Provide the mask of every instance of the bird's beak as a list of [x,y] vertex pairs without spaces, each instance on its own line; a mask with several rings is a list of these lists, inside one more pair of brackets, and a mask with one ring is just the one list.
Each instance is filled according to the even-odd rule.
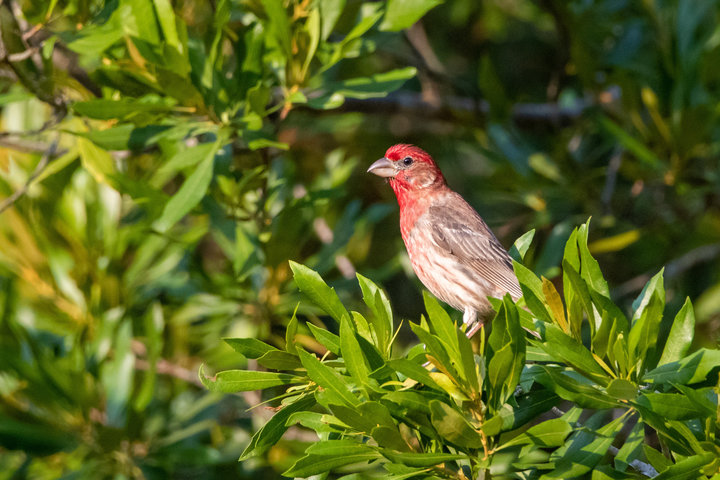
[[394,177],[397,172],[391,161],[384,157],[374,162],[368,169],[367,172],[372,173],[381,177]]

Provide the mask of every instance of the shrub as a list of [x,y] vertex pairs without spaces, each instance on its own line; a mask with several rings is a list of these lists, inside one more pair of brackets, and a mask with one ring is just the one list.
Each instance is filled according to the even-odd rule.
[[[490,473],[493,477],[563,479],[589,475],[597,479],[648,476],[659,478],[704,478],[720,473],[720,454],[718,406],[720,350],[702,349],[688,355],[694,332],[694,313],[689,299],[675,317],[666,340],[660,337],[665,299],[662,270],[648,282],[634,304],[629,318],[610,299],[608,285],[587,247],[588,223],[574,230],[564,249],[562,296],[551,281],[537,276],[517,261],[514,266],[525,297],[517,305],[508,297],[494,302],[496,313],[489,335],[482,331],[474,345],[434,298],[425,294],[427,317],[409,325],[421,343],[400,354],[393,342],[397,334],[388,298],[372,280],[357,276],[369,314],[347,311],[336,294],[317,273],[302,265],[291,263],[296,284],[307,297],[338,324],[338,334],[308,322],[303,326],[295,315],[288,326],[284,350],[252,338],[225,339],[231,347],[267,370],[227,370],[210,377],[201,371],[201,380],[210,390],[225,393],[268,389],[276,395],[268,401],[278,405],[276,413],[254,436],[239,459],[262,454],[278,443],[288,427],[314,430],[319,441],[311,444],[283,475],[305,477],[333,472],[377,474],[384,469],[383,478],[481,478]],[[300,332],[309,333],[320,346],[312,353],[298,341]],[[522,257],[533,235],[529,232],[516,243],[516,252]]]

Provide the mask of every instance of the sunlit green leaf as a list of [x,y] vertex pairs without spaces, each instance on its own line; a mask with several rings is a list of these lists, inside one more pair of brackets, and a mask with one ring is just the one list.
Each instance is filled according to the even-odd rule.
[[303,265],[290,261],[290,266],[293,272],[295,282],[300,290],[305,294],[317,305],[338,322],[344,317],[349,318],[349,314],[341,302],[334,289],[325,283],[318,273]]
[[692,304],[688,297],[683,306],[676,316],[672,325],[660,359],[657,366],[680,360],[686,354],[693,340],[695,327],[695,318]]
[[384,19],[380,27],[382,30],[395,31],[408,28],[423,16],[428,11],[434,7],[442,3],[442,0],[420,0],[416,1],[410,0],[389,0]]
[[332,397],[337,399],[339,403],[344,403],[353,406],[357,406],[360,402],[358,398],[350,391],[346,378],[344,378],[334,370],[321,362],[311,354],[299,349],[298,353],[303,366],[307,369],[309,377],[320,386],[324,388]]
[[247,391],[260,390],[276,386],[293,384],[294,383],[301,383],[303,379],[294,375],[281,373],[245,370],[229,370],[220,372],[212,377],[207,377],[201,367],[199,377],[205,387],[214,392],[229,393]]

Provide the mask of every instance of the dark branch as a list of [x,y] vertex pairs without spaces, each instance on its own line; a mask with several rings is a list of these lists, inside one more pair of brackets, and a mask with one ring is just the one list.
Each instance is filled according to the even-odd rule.
[[[383,98],[365,99],[346,99],[345,103],[337,109],[324,112],[328,114],[338,113],[357,112],[372,114],[401,114],[414,115],[418,118],[429,118],[453,121],[469,115],[483,119],[487,118],[490,112],[490,107],[487,101],[461,97],[443,97],[441,105],[435,105],[425,102],[418,94],[406,92],[396,92]],[[587,110],[601,106],[606,103],[597,103],[587,100],[582,100],[572,106],[567,107],[554,103],[518,103],[511,109],[511,117],[513,121],[521,125],[532,124],[547,124],[563,126],[571,123],[579,118]],[[615,95],[611,95],[611,102],[615,101]]]

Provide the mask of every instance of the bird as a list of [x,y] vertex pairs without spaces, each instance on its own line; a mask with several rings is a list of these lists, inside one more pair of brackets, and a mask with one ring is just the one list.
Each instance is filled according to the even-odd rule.
[[448,186],[442,172],[429,154],[417,146],[406,144],[396,144],[387,149],[384,156],[370,165],[367,172],[388,179],[399,205],[400,229],[414,272],[423,284],[434,296],[463,313],[463,322],[466,326],[466,336],[471,337],[483,327],[494,311],[487,297],[503,298],[508,292],[515,302],[523,295],[513,268],[511,257],[475,209]]

